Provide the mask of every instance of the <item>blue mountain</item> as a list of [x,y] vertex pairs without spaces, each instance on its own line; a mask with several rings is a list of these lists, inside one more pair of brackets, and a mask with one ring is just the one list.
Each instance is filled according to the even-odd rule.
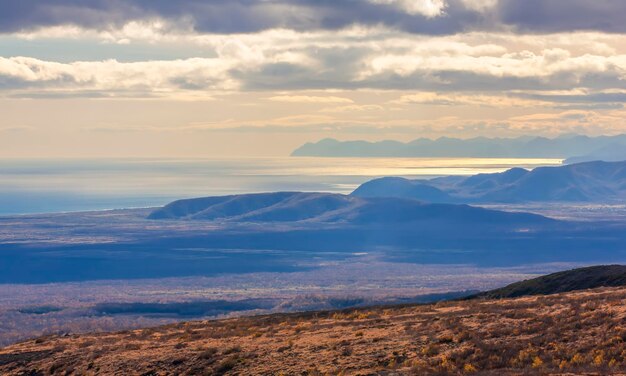
[[567,158],[563,163],[572,164],[593,161],[626,161],[626,143],[612,143],[588,154]]
[[553,220],[538,215],[525,213],[515,213],[479,208],[466,205],[424,203],[413,199],[386,197],[369,198],[325,193],[277,192],[188,199],[173,202],[152,212],[148,218],[162,220],[206,220],[223,222],[254,223],[284,222],[339,223],[361,225],[430,222],[430,224],[445,222],[457,224],[465,223],[478,224],[503,224],[512,225],[549,223]]
[[531,170],[516,168],[500,173],[480,174],[468,177],[447,177],[428,180],[412,180],[401,178],[381,178],[364,183],[351,194],[356,197],[385,197],[408,198],[431,202],[452,203],[501,202],[505,203],[528,202],[611,202],[626,199],[626,162],[606,162],[597,161],[554,167],[542,167]]
[[608,149],[614,149],[613,145],[626,145],[626,134],[611,136],[587,137],[589,136],[568,134],[553,138],[523,136],[515,138],[493,138],[479,137],[468,139],[462,139],[443,137],[434,140],[423,138],[417,139],[407,143],[387,140],[378,142],[356,141],[340,141],[330,138],[324,139],[314,143],[306,143],[292,152],[292,156],[343,157],[463,157],[538,158],[565,158],[596,153],[600,150]]

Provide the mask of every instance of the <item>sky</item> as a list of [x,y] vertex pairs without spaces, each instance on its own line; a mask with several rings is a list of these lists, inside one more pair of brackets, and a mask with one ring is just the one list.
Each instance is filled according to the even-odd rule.
[[513,137],[519,135],[554,136],[565,133],[596,135],[626,133],[626,0],[93,0],[0,0],[0,158],[19,158],[283,156],[304,142],[326,138],[406,141],[421,137]]

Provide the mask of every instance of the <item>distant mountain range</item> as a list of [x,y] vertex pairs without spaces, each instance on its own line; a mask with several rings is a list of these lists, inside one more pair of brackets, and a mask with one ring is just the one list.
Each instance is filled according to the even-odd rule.
[[626,161],[626,145],[616,143],[612,143],[588,154],[567,158],[563,163],[570,164],[579,163],[593,161]]
[[392,141],[369,142],[365,141],[340,141],[328,138],[315,143],[306,143],[292,152],[291,156],[344,157],[449,157],[502,158],[569,158],[581,156],[585,158],[604,157],[608,154],[613,157],[618,156],[626,158],[625,153],[619,151],[626,150],[626,134],[621,135],[592,137],[580,135],[565,135],[554,138],[524,136],[516,138],[490,138],[480,137],[468,139],[460,139],[444,137],[433,140],[424,138],[417,139],[407,143]]
[[401,223],[427,222],[434,224],[448,223],[453,224],[505,224],[510,225],[533,224],[544,224],[553,220],[538,215],[525,213],[515,213],[485,209],[466,205],[444,204],[430,204],[411,199],[388,197],[376,197],[370,198],[324,193],[279,192],[273,193],[249,194],[179,200],[154,211],[149,215],[148,219],[209,220],[227,222],[255,223],[284,222],[344,223],[363,225],[373,224],[390,225]]
[[543,295],[590,289],[601,287],[617,287],[626,286],[626,266],[622,265],[600,265],[564,271],[514,283],[505,287],[480,293],[469,298],[499,299],[504,298],[513,298],[531,295]]
[[386,197],[409,198],[428,202],[449,203],[476,203],[495,202],[506,203],[559,201],[560,202],[608,202],[626,199],[626,162],[601,162],[597,161],[554,167],[540,167],[530,171],[520,168],[514,168],[501,173],[481,174],[468,177],[453,176],[426,180],[412,180],[395,177],[381,178],[364,183],[351,194],[356,197]]

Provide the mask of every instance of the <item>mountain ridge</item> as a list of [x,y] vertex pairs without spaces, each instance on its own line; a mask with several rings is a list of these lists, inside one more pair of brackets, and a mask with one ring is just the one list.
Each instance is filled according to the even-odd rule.
[[478,174],[467,177],[452,176],[427,180],[411,180],[399,177],[374,179],[363,184],[350,194],[357,197],[392,197],[411,198],[430,202],[453,203],[478,203],[501,202],[508,203],[533,202],[608,202],[626,199],[626,162],[609,162],[595,161],[552,167],[540,167],[530,170],[515,168],[499,173]]
[[467,205],[426,203],[411,199],[388,197],[373,197],[369,198],[327,193],[287,192],[277,192],[198,198],[175,201],[151,212],[147,219],[160,220],[204,220],[236,223],[243,222],[263,223],[272,222],[301,222],[334,223],[341,222],[364,225],[369,224],[378,224],[387,225],[427,221],[440,221],[454,223],[499,223],[503,221],[509,224],[536,224],[547,223],[554,220],[535,214],[492,210]]
[[566,159],[563,163],[568,164],[572,164],[585,162],[598,161],[604,161],[611,162],[622,161],[626,160],[626,143],[619,143],[615,142],[617,143],[612,143],[601,148],[593,151],[590,154],[574,156]]
[[350,141],[340,141],[329,137],[316,142],[308,142],[295,149],[290,156],[333,157],[449,157],[500,158],[551,158],[564,159],[593,153],[613,145],[626,145],[626,134],[593,137],[581,135],[568,134],[553,138],[524,136],[512,138],[496,138],[478,137],[466,139],[443,137],[436,139],[419,138],[408,142],[404,142],[389,140],[374,142],[360,140]]

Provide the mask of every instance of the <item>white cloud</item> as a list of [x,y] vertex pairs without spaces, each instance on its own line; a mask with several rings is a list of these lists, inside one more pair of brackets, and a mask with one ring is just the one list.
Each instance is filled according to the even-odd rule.
[[461,1],[466,8],[469,9],[480,12],[484,12],[485,11],[493,8],[498,4],[499,0],[461,0]]
[[353,105],[333,107],[325,108],[321,110],[321,112],[332,113],[348,113],[357,112],[376,111],[380,111],[384,110],[384,106],[370,104],[368,105]]
[[[62,94],[114,96],[156,96],[173,98],[211,96],[218,92],[231,91],[270,90],[282,92],[274,100],[298,102],[349,103],[346,98],[339,99],[324,95],[326,99],[293,97],[292,90],[361,89],[391,89],[426,86],[426,91],[477,92],[487,84],[498,90],[500,82],[507,82],[507,90],[526,89],[531,80],[537,91],[562,89],[551,87],[550,81],[554,76],[558,82],[585,89],[585,85],[596,85],[595,89],[621,89],[626,75],[626,49],[621,36],[592,33],[538,35],[518,35],[510,33],[473,33],[436,37],[417,36],[380,27],[372,28],[355,27],[337,31],[298,32],[291,30],[269,30],[261,33],[220,35],[164,34],[167,26],[155,24],[130,26],[110,40],[142,41],[142,48],[148,48],[152,42],[157,50],[162,43],[185,44],[201,50],[211,57],[128,62],[114,60],[58,62],[25,57],[0,58],[0,94],[24,96],[44,93],[48,95]],[[604,80],[585,83],[584,78],[593,75],[604,75]],[[79,29],[70,27],[63,32],[79,36]],[[462,81],[467,76],[481,76],[480,80]],[[456,96],[455,100],[469,103],[469,99]]]
[[412,15],[422,15],[431,18],[443,15],[446,7],[446,3],[445,0],[367,0],[372,3],[381,4],[393,5]]
[[323,104],[336,103],[353,103],[352,99],[342,97],[332,96],[318,96],[296,95],[279,95],[268,98],[268,100],[279,102],[298,103],[319,103]]
[[44,88],[52,92],[63,92],[79,90],[96,91],[114,96],[126,92],[137,92],[149,95],[162,95],[169,96],[189,90],[234,90],[239,84],[228,76],[227,71],[234,63],[230,60],[197,58],[169,61],[123,62],[111,60],[88,62],[59,63],[24,57],[0,58],[0,76],[19,82],[19,86],[30,88]]
[[463,54],[458,51],[451,55],[432,53],[427,55],[421,51],[410,50],[398,53],[374,56],[365,64],[369,67],[361,72],[361,80],[373,76],[388,73],[406,76],[422,72],[436,72],[440,71],[455,72],[466,72],[495,77],[541,78],[563,73],[569,73],[579,77],[585,74],[606,72],[614,69],[622,79],[626,77],[626,54],[610,56],[593,55],[589,54],[574,56],[569,51],[559,48],[550,48],[534,52],[529,50],[513,51],[503,54]]
[[513,97],[502,95],[488,95],[476,93],[474,94],[456,94],[427,92],[421,92],[402,96],[399,99],[391,101],[392,104],[410,104],[433,105],[454,105],[500,107],[529,106],[543,106],[547,103],[537,100],[526,99]]

